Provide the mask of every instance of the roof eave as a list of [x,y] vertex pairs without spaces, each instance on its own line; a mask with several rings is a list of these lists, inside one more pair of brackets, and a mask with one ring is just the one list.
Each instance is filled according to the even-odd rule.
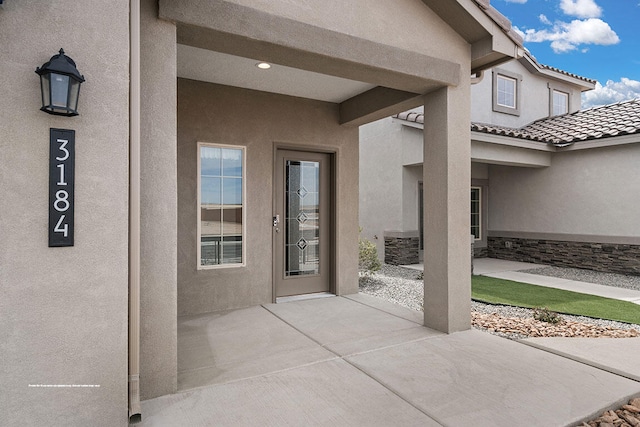
[[532,73],[536,73],[549,78],[576,86],[580,88],[581,92],[592,90],[595,88],[596,81],[590,79],[577,77],[541,66],[529,53],[526,53],[518,59],[520,63]]
[[428,6],[471,45],[471,74],[485,70],[523,55],[524,51],[522,38],[512,29],[510,21],[489,4],[489,0],[457,0],[444,2],[439,0],[421,0]]

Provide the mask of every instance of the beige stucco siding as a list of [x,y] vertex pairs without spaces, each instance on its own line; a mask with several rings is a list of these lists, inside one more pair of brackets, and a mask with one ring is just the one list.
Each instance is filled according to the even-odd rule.
[[391,118],[387,118],[360,127],[360,207],[359,224],[362,229],[361,236],[376,243],[379,259],[384,260],[384,232],[395,232],[416,234],[418,230],[418,184],[422,179],[422,130],[400,125]]
[[[563,82],[553,80],[548,77],[530,72],[519,60],[513,60],[498,66],[492,70],[486,71],[483,80],[479,83],[472,86],[471,97],[471,118],[472,122],[500,125],[517,128],[523,127],[538,119],[549,117],[550,113],[549,98],[550,90],[549,85],[563,91],[570,93],[570,111],[574,112],[580,110],[581,96],[580,89]],[[520,104],[520,115],[514,115],[493,111],[493,73],[500,73],[500,70],[514,73],[522,77],[519,86],[520,91],[517,95]]]
[[626,236],[640,237],[640,228],[638,224],[638,195],[640,191],[640,144],[557,153],[553,155],[551,167],[536,169],[489,165],[490,191],[490,210],[489,231],[519,231],[541,233],[561,233],[567,235]]
[[[396,0],[392,2],[384,0],[354,0],[347,2],[340,0],[328,0],[321,3],[321,8],[317,3],[305,1],[285,2],[276,2],[268,0],[230,0],[227,2],[257,9],[270,14],[302,22],[316,27],[323,28],[368,40],[377,41],[395,47],[442,58],[449,58],[468,54],[468,44],[462,40],[458,34],[420,0]],[[368,19],[361,19],[365,11]],[[392,29],[402,29],[402,31],[388,31]],[[451,43],[456,39],[461,43]],[[407,37],[408,33],[415,37]]]
[[[460,58],[470,58],[470,45],[419,0],[402,0],[402,6],[395,3],[359,1],[345,8],[344,2],[333,1],[312,7],[300,2],[252,2],[248,5],[235,1],[205,2],[191,1],[175,2],[160,0],[160,17],[177,22],[179,43],[284,65],[418,94],[431,91],[444,84],[458,85],[460,81]],[[353,121],[356,117],[352,111],[343,122]],[[373,24],[370,17],[381,19],[380,25]],[[386,24],[383,18],[399,24]],[[403,30],[390,32],[388,28],[398,28]],[[404,31],[410,27],[417,31]]]
[[[128,153],[129,1],[119,0],[107,2],[94,0],[83,1],[59,0],[54,2],[5,1],[0,10],[0,73],[2,77],[3,107],[0,111],[0,150],[0,237],[0,311],[2,319],[0,330],[0,424],[61,426],[80,425],[104,426],[123,425],[127,422],[127,323]],[[75,178],[75,247],[48,248],[49,128],[75,129],[76,133]],[[62,48],[73,59],[86,79],[80,93],[79,116],[70,118],[50,115],[40,111],[41,101],[39,79],[34,70]],[[35,388],[28,385],[99,385],[91,388]]]
[[[357,272],[358,158],[358,128],[339,126],[338,121],[338,106],[333,104],[187,80],[178,79],[178,315],[201,313],[272,302],[272,192],[274,145],[278,144],[301,148],[314,146],[337,152],[337,225],[338,245],[337,286],[340,293],[357,293]],[[197,270],[197,142],[204,142],[242,146],[246,146],[246,199],[246,267],[204,270]]]
[[141,4],[141,195],[140,317],[141,321],[140,348],[140,380],[141,398],[146,399],[175,392],[177,388],[177,218],[176,113],[177,107],[176,48],[176,29],[174,24],[157,19],[157,0],[144,0]]

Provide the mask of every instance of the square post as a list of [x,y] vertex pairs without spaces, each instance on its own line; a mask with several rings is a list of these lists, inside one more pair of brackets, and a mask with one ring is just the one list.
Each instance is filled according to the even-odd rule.
[[470,313],[471,288],[469,246],[470,214],[470,85],[469,78],[463,81],[458,87],[444,87],[425,96],[424,141],[424,166],[423,170],[424,194],[424,326],[448,333],[470,329]]

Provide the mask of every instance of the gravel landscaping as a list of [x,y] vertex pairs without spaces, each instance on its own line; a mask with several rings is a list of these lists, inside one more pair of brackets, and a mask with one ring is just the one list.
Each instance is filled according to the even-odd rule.
[[[563,322],[554,324],[533,320],[533,310],[510,306],[486,304],[472,301],[472,323],[474,328],[512,339],[532,337],[564,336],[595,337],[640,337],[640,325],[636,325],[613,321],[579,316],[561,315]],[[420,271],[398,266],[383,265],[380,271],[374,274],[360,277],[360,291],[386,300],[414,310],[422,311],[423,291],[423,284]],[[584,270],[552,267],[544,267],[525,271],[529,273],[552,276],[606,285],[640,290],[640,277],[596,272]]]

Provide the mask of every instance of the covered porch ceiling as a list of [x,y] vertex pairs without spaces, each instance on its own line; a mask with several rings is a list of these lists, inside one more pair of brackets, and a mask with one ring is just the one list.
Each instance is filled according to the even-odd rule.
[[[291,16],[280,16],[234,1],[203,2],[186,0],[182,2],[160,1],[159,17],[175,22],[177,30],[177,77],[335,103],[339,105],[340,123],[358,126],[421,105],[424,101],[423,96],[441,87],[459,85],[463,74],[477,71],[489,62],[503,61],[513,58],[518,46],[474,4],[474,0],[458,0],[458,9],[431,7],[471,45],[471,69],[465,72],[461,66],[460,59],[437,57],[410,49],[391,45],[299,21]],[[256,64],[263,61],[272,65],[266,70],[258,68]],[[456,19],[460,19],[465,29],[455,27]]]
[[272,63],[270,69],[261,69],[257,65],[262,62],[263,58],[247,58],[181,44],[177,45],[177,73],[178,77],[231,86],[317,100],[334,103],[341,103],[376,87],[374,84],[342,78]]

